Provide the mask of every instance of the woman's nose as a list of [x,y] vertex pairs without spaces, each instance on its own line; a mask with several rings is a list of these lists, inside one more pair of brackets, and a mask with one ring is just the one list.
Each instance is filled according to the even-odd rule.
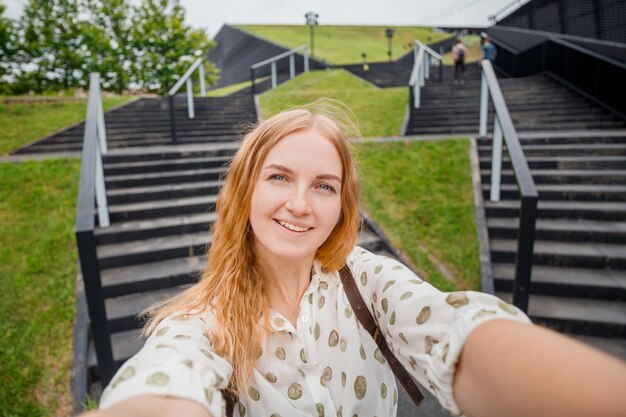
[[286,208],[294,214],[299,216],[312,213],[311,207],[306,197],[305,193],[299,191],[294,193],[286,202]]

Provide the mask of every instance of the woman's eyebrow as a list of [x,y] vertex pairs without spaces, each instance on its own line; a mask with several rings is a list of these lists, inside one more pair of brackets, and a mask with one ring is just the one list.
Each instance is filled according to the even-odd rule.
[[[262,170],[273,169],[274,169],[291,174],[293,173],[293,170],[283,165],[277,164],[271,164],[262,168]],[[316,175],[316,179],[332,180],[338,181],[337,182],[341,183],[342,181],[341,177],[338,176],[333,174],[322,174],[317,176]]]

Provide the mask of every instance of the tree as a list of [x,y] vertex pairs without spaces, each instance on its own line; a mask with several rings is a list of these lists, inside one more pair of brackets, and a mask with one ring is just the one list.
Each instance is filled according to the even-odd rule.
[[101,73],[103,87],[120,93],[128,87],[135,73],[133,52],[134,48],[132,33],[131,8],[126,0],[84,0],[85,13],[89,13],[89,19],[90,25],[84,29],[85,42],[89,45],[91,50],[87,62],[89,72],[97,71]]
[[6,93],[8,88],[8,81],[5,77],[10,74],[11,70],[12,61],[16,51],[15,38],[15,26],[13,20],[12,20],[3,16],[7,6],[0,2],[0,93]]
[[[143,0],[133,14],[132,35],[134,46],[136,69],[136,81],[148,90],[160,93],[165,93],[198,57],[206,54],[209,48],[215,46],[203,30],[194,30],[184,23],[185,17],[185,12],[178,0]],[[215,75],[215,71],[213,65],[207,65],[207,76]]]

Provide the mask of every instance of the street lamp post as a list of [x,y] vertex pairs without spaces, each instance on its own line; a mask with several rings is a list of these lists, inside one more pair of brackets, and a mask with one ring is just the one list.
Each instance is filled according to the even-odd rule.
[[310,28],[310,32],[311,58],[314,58],[314,26],[318,25],[318,22],[319,14],[315,12],[311,11],[305,13],[306,23],[309,27]]
[[388,50],[387,52],[390,63],[392,60],[392,38],[394,34],[394,29],[392,28],[389,28],[385,29],[385,36],[387,37],[388,41]]

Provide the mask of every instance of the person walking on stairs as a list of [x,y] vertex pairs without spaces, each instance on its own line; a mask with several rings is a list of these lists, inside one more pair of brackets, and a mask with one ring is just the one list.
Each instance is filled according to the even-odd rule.
[[491,43],[488,34],[482,31],[481,36],[481,51],[482,55],[479,64],[482,60],[486,59],[493,63],[497,55],[497,49],[495,45]]
[[454,62],[454,76],[455,74],[454,84],[463,84],[464,80],[462,79],[462,75],[465,70],[465,60],[467,52],[467,48],[460,37],[457,37],[454,45],[452,49],[452,54]]

